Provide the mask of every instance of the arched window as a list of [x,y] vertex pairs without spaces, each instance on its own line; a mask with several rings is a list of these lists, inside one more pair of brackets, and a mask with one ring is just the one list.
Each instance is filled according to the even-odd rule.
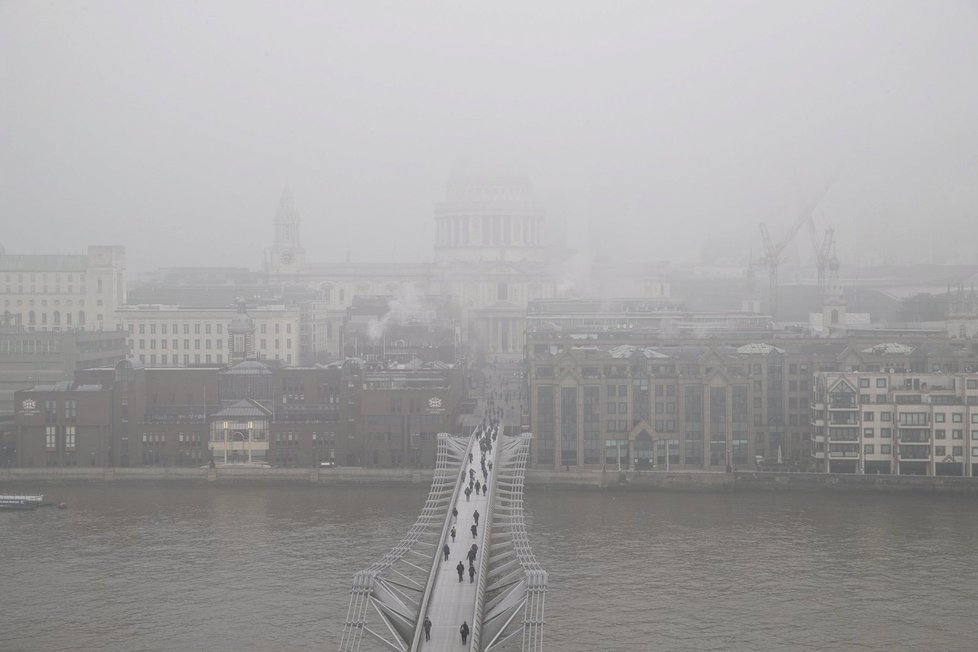
[[35,325],[36,321],[36,316],[35,311],[31,310],[28,314],[28,321],[29,325]]
[[831,324],[836,325],[839,323],[839,314],[838,310],[833,309],[831,312]]
[[81,309],[78,314],[78,322],[81,326],[85,324],[85,312]]
[[53,314],[53,324],[56,326],[60,325],[61,321],[61,318],[60,311],[55,310]]
[[66,325],[71,327],[73,319],[73,316],[71,312],[66,312]]

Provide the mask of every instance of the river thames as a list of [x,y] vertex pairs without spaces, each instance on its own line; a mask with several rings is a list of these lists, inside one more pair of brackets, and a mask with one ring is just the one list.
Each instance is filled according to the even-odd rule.
[[[978,609],[978,504],[973,498],[912,495],[608,493],[531,488],[527,490],[528,530],[537,558],[551,574],[546,607],[546,648],[552,650],[700,650],[975,649],[974,624]],[[363,487],[116,484],[48,487],[48,499],[68,501],[70,508],[0,513],[0,636],[3,650],[336,650],[347,607],[352,576],[395,544],[417,517],[428,487]]]

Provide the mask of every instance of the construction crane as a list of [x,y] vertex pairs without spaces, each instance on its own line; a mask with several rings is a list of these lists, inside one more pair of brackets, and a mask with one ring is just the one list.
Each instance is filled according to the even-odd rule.
[[773,241],[766,224],[760,223],[760,229],[764,253],[762,257],[751,261],[750,268],[750,274],[755,266],[763,266],[767,268],[769,287],[769,312],[774,320],[778,320],[778,269],[782,259],[782,254],[784,250],[804,224],[811,221],[812,213],[821,201],[834,182],[837,175],[834,174],[823,187],[813,200],[803,207],[797,218],[784,236],[776,245]]
[[820,301],[824,302],[828,283],[828,275],[829,267],[834,272],[838,270],[838,261],[835,255],[834,246],[834,230],[831,226],[826,228],[824,234],[820,239],[813,219],[809,219],[807,224],[810,237],[815,252],[819,295]]

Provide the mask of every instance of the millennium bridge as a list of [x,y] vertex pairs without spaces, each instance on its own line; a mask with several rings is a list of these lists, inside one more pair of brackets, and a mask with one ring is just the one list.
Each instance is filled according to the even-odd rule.
[[[420,515],[405,537],[379,561],[355,575],[339,648],[341,652],[364,650],[471,650],[476,651],[543,650],[544,607],[548,575],[535,560],[527,538],[523,514],[523,488],[531,434],[511,436],[477,428],[469,438],[439,433],[436,469],[429,494]],[[488,492],[464,491],[487,476]],[[459,629],[465,623],[469,633],[464,645]]]

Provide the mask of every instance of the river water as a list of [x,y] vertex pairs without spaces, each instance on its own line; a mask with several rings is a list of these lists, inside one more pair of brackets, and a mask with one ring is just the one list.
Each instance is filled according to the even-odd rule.
[[[721,494],[609,493],[527,489],[528,530],[537,558],[550,573],[546,636],[548,650],[799,650],[976,649],[974,626],[978,608],[978,501],[962,497],[810,494]],[[67,501],[71,508],[0,513],[0,650],[336,650],[353,573],[385,553],[414,522],[428,488],[133,484],[48,487],[48,498]]]

